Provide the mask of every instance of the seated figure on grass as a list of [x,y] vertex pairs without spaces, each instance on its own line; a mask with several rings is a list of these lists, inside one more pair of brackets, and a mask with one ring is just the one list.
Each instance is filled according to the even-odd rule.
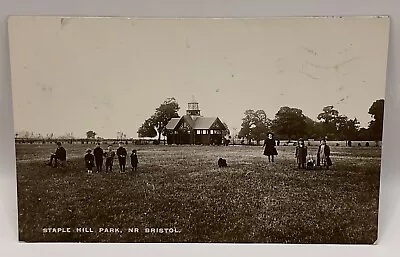
[[[58,161],[65,162],[66,160],[66,151],[62,145],[61,146],[61,142],[57,142],[57,148],[55,152],[56,153],[51,153],[50,161],[47,165],[52,167],[56,167],[58,166]],[[54,161],[54,166],[53,165],[53,159]]]

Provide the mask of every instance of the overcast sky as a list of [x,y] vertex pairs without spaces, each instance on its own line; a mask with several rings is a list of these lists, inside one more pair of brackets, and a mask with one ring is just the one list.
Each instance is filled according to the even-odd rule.
[[282,105],[303,109],[304,114],[315,120],[325,105],[333,105],[340,113],[352,118],[357,117],[365,127],[371,119],[368,110],[374,100],[384,98],[385,89],[389,23],[387,18],[293,18],[247,19],[161,19],[93,18],[14,17],[9,20],[10,47],[15,131],[25,130],[44,134],[53,132],[59,136],[71,131],[76,136],[85,136],[86,131],[93,130],[103,137],[116,137],[116,130],[122,130],[130,137],[137,137],[137,129],[167,97],[175,97],[180,105],[180,115],[184,114],[193,94],[198,102],[203,116],[218,116],[232,129],[239,128],[245,109],[264,110],[271,120]]

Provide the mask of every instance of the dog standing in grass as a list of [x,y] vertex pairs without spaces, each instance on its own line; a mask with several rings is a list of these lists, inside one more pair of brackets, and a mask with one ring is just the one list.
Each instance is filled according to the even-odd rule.
[[84,156],[85,164],[87,171],[88,174],[92,174],[92,170],[94,166],[94,155],[90,152],[92,152],[91,149],[87,149],[86,153],[88,153]]
[[226,167],[227,167],[227,164],[226,159],[220,158],[219,157],[218,164],[219,168]]
[[137,171],[138,159],[137,155],[137,151],[136,150],[132,150],[132,152],[130,156],[131,160],[132,172]]

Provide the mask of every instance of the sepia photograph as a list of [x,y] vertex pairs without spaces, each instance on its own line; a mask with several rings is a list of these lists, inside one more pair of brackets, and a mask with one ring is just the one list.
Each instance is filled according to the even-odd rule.
[[45,16],[11,16],[8,21],[15,141],[19,240],[25,242],[179,243],[273,243],[296,244],[374,244],[378,237],[378,217],[386,77],[390,22],[387,16],[349,17],[203,18],[67,17]]

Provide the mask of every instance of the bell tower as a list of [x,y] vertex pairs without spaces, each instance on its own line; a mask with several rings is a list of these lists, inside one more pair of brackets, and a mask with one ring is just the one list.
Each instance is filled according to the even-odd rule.
[[188,103],[187,115],[194,116],[201,116],[200,113],[199,105],[197,101],[196,102],[193,95],[192,97],[192,101]]

